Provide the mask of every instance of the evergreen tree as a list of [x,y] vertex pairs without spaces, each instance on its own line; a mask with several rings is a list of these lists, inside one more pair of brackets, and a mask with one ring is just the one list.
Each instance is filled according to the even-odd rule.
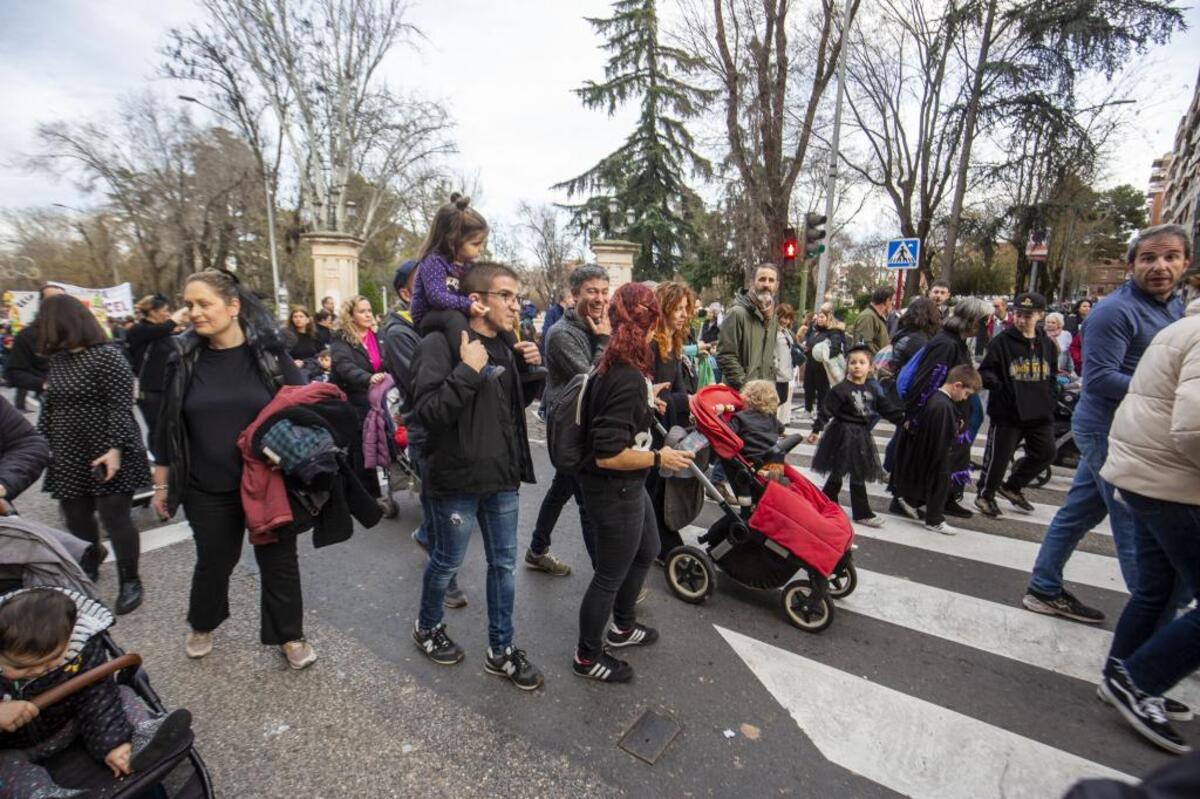
[[686,121],[698,115],[712,95],[690,84],[684,79],[701,65],[697,57],[661,42],[656,0],[615,0],[611,18],[587,18],[597,33],[607,39],[603,47],[610,53],[603,82],[587,81],[576,93],[588,109],[604,108],[610,116],[624,103],[640,96],[641,110],[637,125],[620,147],[583,174],[552,187],[566,190],[569,196],[590,195],[582,204],[571,206],[577,224],[585,225],[594,213],[598,214],[604,231],[610,235],[624,229],[623,237],[643,245],[635,267],[638,277],[669,278],[678,267],[682,250],[695,234],[683,211],[686,189],[685,171],[706,176],[712,171],[710,165],[697,151]]

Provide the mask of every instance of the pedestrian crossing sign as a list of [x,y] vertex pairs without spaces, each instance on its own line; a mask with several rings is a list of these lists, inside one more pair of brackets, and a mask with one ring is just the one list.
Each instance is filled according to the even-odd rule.
[[920,240],[916,238],[891,239],[887,243],[886,256],[886,268],[900,270],[918,268],[920,253]]

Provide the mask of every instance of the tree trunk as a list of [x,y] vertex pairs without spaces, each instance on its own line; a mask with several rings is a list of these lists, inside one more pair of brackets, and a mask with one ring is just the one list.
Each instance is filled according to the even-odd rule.
[[984,72],[990,52],[992,30],[996,12],[997,0],[989,0],[982,35],[981,43],[964,120],[961,148],[951,212],[947,227],[942,262],[942,278],[949,282],[952,276],[956,244],[965,195],[972,148],[983,90]]

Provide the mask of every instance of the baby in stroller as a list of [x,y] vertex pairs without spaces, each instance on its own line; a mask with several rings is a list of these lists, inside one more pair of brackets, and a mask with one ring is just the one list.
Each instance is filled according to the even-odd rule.
[[768,479],[786,482],[782,463],[764,463],[785,432],[785,428],[778,418],[779,397],[774,383],[766,380],[752,380],[743,385],[740,395],[746,407],[738,411],[733,405],[718,405],[713,409],[718,413],[732,413],[729,422],[730,428],[742,439],[743,445],[741,452],[747,461],[758,466],[757,474]]
[[78,737],[91,757],[106,764],[117,778],[155,765],[190,739],[191,714],[184,708],[154,718],[129,688],[122,688],[109,676],[42,710],[29,699],[109,660],[101,635],[115,621],[111,612],[100,603],[78,592],[60,586],[19,589],[0,597],[0,793],[6,797],[85,797],[92,792],[58,786],[41,763],[69,747]]

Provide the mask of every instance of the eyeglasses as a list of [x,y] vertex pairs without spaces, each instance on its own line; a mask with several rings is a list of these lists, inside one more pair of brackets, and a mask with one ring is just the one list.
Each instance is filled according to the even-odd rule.
[[495,296],[499,296],[504,303],[510,305],[518,304],[519,298],[517,294],[513,292],[505,290],[505,291],[494,292],[490,291],[478,292],[481,294]]

